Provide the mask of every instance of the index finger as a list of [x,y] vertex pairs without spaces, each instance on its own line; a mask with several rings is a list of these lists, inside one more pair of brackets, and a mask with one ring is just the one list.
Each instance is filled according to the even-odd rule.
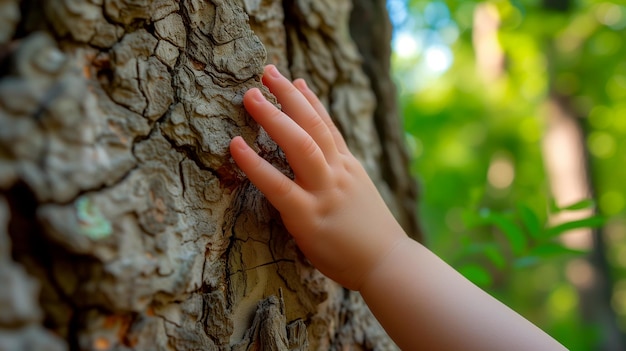
[[303,190],[299,186],[251,149],[241,137],[237,136],[231,140],[230,145],[231,154],[236,163],[249,179],[265,196],[279,212],[281,212],[300,205],[305,196]]

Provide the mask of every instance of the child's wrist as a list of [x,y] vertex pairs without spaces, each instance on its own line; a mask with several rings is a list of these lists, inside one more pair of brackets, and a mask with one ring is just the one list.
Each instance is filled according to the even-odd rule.
[[361,283],[356,290],[362,292],[373,286],[380,285],[381,280],[380,278],[389,275],[386,273],[396,269],[398,259],[405,247],[410,246],[415,242],[403,232],[402,235],[398,236],[386,252],[382,254],[375,264],[373,264],[371,268],[363,277]]

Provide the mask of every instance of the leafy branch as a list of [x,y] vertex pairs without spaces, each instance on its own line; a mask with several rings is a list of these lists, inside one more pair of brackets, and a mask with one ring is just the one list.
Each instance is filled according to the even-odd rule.
[[[606,219],[594,214],[588,217],[554,225],[547,223],[542,223],[538,214],[526,205],[520,203],[514,211],[500,212],[484,209],[477,212],[465,213],[463,219],[468,229],[480,228],[497,230],[490,232],[502,234],[490,236],[490,240],[479,242],[466,242],[463,249],[456,261],[463,262],[457,269],[465,276],[478,285],[487,286],[493,283],[495,271],[505,271],[512,268],[518,269],[535,265],[546,260],[585,255],[587,251],[571,249],[565,246],[558,240],[562,235],[574,229],[591,228],[597,228],[605,225]],[[554,214],[567,211],[574,211],[595,208],[595,203],[588,198],[566,206],[560,207],[552,200],[549,205],[549,213]],[[484,264],[476,263],[479,257],[486,258],[492,267],[492,271]]]

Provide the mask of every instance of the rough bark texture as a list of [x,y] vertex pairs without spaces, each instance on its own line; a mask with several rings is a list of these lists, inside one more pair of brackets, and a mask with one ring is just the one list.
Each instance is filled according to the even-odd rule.
[[[385,114],[375,113],[377,101],[358,49],[351,38],[349,24],[352,4],[344,0],[0,0],[0,278],[0,350],[384,350],[396,348],[374,320],[358,294],[345,290],[315,271],[297,250],[275,211],[234,165],[227,148],[230,138],[239,134],[282,171],[290,172],[282,153],[242,109],[242,94],[251,87],[260,87],[260,74],[265,63],[274,63],[287,75],[305,78],[326,103],[350,144],[407,230],[417,235],[413,214],[414,193],[407,170],[399,131],[375,131]],[[384,74],[388,83],[387,68],[368,68],[369,75]],[[377,67],[371,59],[366,66]]]

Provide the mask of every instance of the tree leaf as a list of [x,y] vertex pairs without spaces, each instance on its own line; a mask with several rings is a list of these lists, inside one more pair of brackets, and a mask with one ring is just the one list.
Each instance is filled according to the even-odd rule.
[[538,246],[531,249],[528,254],[515,260],[513,264],[514,268],[526,268],[540,263],[548,259],[570,255],[577,256],[583,255],[588,253],[587,251],[572,249],[564,246],[558,243],[550,242]]
[[542,235],[542,230],[540,222],[538,217],[535,212],[534,212],[527,206],[523,204],[518,204],[518,210],[520,214],[521,219],[531,237],[536,238],[540,238]]
[[486,220],[486,216],[490,213],[490,209],[482,208],[478,212],[471,210],[467,210],[463,211],[462,216],[462,220],[464,224],[467,228],[473,228],[478,227],[482,225],[489,224],[489,221]]
[[557,203],[555,198],[551,198],[548,200],[548,204],[549,212],[553,214],[559,213],[561,210]]
[[506,264],[506,260],[501,250],[498,246],[494,244],[495,245],[490,245],[484,248],[484,251],[483,251],[485,255],[497,268],[501,269],[505,268]]
[[581,250],[572,249],[564,246],[558,243],[551,242],[537,246],[530,250],[529,256],[535,256],[539,258],[547,258],[559,256],[570,255],[583,255],[587,253],[587,251]]
[[549,208],[551,213],[557,213],[565,211],[571,211],[584,209],[595,208],[595,201],[592,199],[583,199],[568,205],[562,206],[558,206],[555,199],[551,198],[549,204]]
[[463,257],[479,256],[483,256],[487,258],[496,268],[501,269],[505,268],[506,264],[506,260],[502,251],[498,244],[494,242],[489,242],[485,243],[478,243],[467,245],[464,250]]
[[584,199],[569,205],[562,207],[561,208],[562,211],[569,210],[577,210],[593,208],[595,207],[595,201],[592,199]]
[[496,213],[491,213],[489,216],[489,221],[499,228],[507,238],[512,250],[515,255],[521,255],[526,248],[527,243],[527,239],[522,231],[513,221],[506,217],[500,214]]
[[582,219],[563,223],[547,229],[545,232],[547,237],[552,238],[560,235],[566,232],[574,229],[585,228],[595,228],[603,226],[607,220],[605,218],[598,216],[592,216],[587,218]]
[[493,283],[493,279],[490,273],[483,267],[479,265],[475,264],[467,264],[458,268],[458,272],[462,274],[466,278],[475,284],[479,286],[485,287],[490,285]]

